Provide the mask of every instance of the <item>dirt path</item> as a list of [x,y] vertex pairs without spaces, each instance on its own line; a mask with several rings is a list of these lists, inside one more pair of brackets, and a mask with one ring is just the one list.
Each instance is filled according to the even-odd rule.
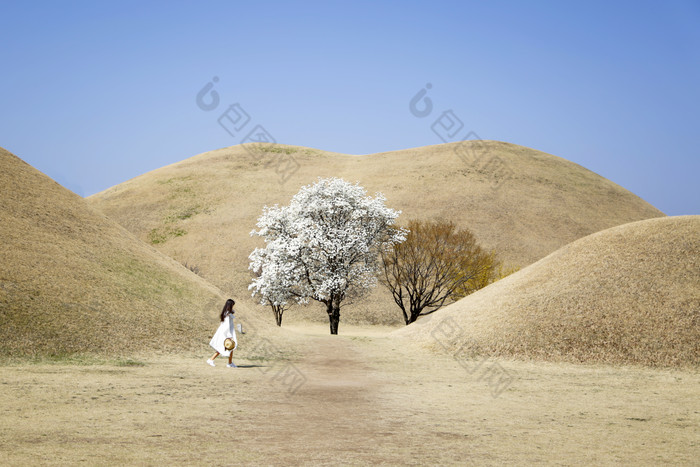
[[[550,463],[563,464],[693,464],[700,456],[700,408],[698,404],[699,373],[612,367],[543,364],[516,362],[483,362],[481,367],[461,365],[449,356],[406,349],[405,343],[360,330],[353,335],[328,336],[310,328],[290,340],[299,350],[285,360],[264,361],[238,359],[239,369],[206,366],[203,355],[146,359],[145,366],[127,367],[112,365],[20,365],[0,367],[0,464],[101,465],[125,464],[286,465],[477,465]],[[479,373],[497,363],[518,379],[494,398],[492,381]]]
[[[387,430],[383,416],[388,408],[380,398],[384,382],[377,376],[377,369],[367,364],[367,356],[352,340],[329,337],[310,337],[300,360],[292,365],[284,363],[270,369],[269,381],[274,392],[267,394],[276,400],[270,417],[263,420],[250,420],[250,425],[237,433],[236,438],[249,437],[249,449],[260,449],[268,460],[276,457],[280,464],[299,462],[343,463],[352,462],[367,463],[376,458],[369,446]],[[271,409],[269,400],[260,400],[252,411],[256,413]],[[260,439],[260,432],[266,434]]]

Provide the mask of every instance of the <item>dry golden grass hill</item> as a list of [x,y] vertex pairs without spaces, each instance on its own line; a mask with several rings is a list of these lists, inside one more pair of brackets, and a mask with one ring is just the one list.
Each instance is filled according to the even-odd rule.
[[461,356],[488,355],[549,360],[637,364],[656,366],[700,366],[700,216],[678,216],[634,222],[596,233],[569,244],[530,266],[396,332],[425,345]]
[[7,355],[63,356],[78,353],[97,353],[103,355],[122,355],[154,349],[162,351],[205,348],[218,323],[216,317],[224,298],[218,289],[150,246],[140,241],[117,223],[90,207],[84,199],[64,188],[8,151],[0,148],[0,245],[0,353]]
[[[402,211],[400,221],[416,218],[447,218],[472,229],[483,246],[496,249],[509,265],[524,267],[578,238],[609,227],[664,214],[635,195],[606,179],[565,159],[513,144],[490,141],[479,143],[455,143],[360,156],[335,153],[295,146],[263,145],[255,152],[248,146],[237,146],[211,151],[139,176],[88,198],[88,202],[144,240],[178,261],[198,270],[199,274],[226,292],[250,301],[247,286],[250,281],[247,256],[261,240],[248,236],[265,205],[287,204],[301,186],[315,182],[318,177],[336,176],[363,185],[370,195],[380,191],[386,195],[388,206]],[[386,291],[378,288],[367,301],[343,308],[341,322],[350,322],[372,324],[397,324],[401,322],[400,312]],[[321,306],[312,303],[307,310],[290,309],[285,320],[298,318],[328,320]]]

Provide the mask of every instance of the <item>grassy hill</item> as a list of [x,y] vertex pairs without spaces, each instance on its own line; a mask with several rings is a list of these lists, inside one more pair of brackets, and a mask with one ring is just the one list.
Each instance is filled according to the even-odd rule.
[[532,265],[396,332],[414,341],[462,355],[482,354],[580,362],[624,363],[667,366],[700,366],[700,216],[680,216],[634,222],[590,235],[558,250]]
[[217,324],[216,316],[225,299],[221,291],[152,247],[140,241],[114,221],[90,207],[82,198],[66,189],[4,149],[0,148],[0,245],[0,351],[5,355],[61,355],[86,352],[115,355],[151,350],[204,349]]
[[[319,177],[337,176],[364,186],[371,195],[380,190],[387,196],[387,206],[404,211],[400,220],[446,218],[473,230],[482,244],[497,251],[509,265],[526,266],[568,243],[591,233],[617,225],[665,215],[643,200],[608,180],[572,162],[528,148],[501,142],[448,144],[359,156],[334,153],[294,146],[266,145],[259,151],[249,151],[250,147],[238,146],[211,151],[140,176],[88,198],[89,203],[117,221],[141,239],[193,269],[226,292],[250,301],[247,286],[250,281],[247,256],[260,240],[249,236],[264,205],[286,204],[302,185],[313,183]],[[340,321],[376,324],[399,324],[401,314],[385,290],[378,289],[367,301],[343,308]],[[291,309],[287,318],[327,319],[322,308],[313,303],[308,310]]]

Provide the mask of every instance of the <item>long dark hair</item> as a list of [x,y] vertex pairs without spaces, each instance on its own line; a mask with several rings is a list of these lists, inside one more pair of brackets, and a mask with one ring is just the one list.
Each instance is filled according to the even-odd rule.
[[225,321],[226,316],[234,313],[232,306],[235,305],[235,301],[232,299],[228,299],[225,304],[222,310],[220,317],[221,322]]

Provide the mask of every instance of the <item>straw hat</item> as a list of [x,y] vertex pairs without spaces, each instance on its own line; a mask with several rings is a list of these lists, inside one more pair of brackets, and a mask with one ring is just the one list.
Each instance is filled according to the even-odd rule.
[[224,348],[227,350],[234,350],[236,347],[236,342],[231,338],[226,338],[224,341]]

